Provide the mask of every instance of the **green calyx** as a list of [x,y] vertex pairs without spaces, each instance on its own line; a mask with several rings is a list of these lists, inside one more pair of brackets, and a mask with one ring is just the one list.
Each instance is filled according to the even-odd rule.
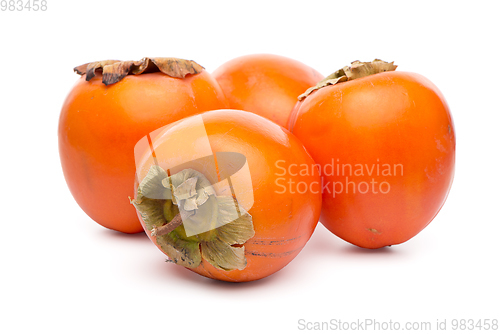
[[356,61],[352,62],[350,66],[346,66],[333,73],[322,80],[316,85],[308,89],[297,98],[301,101],[315,91],[329,85],[334,85],[338,83],[352,80],[387,71],[393,71],[398,67],[392,62],[386,62],[379,59],[376,59],[371,62],[364,62]]
[[225,270],[244,269],[247,263],[243,244],[255,234],[251,215],[242,208],[232,196],[217,196],[212,186],[206,177],[197,171],[190,169],[186,169],[169,177],[161,167],[154,165],[139,185],[137,193],[137,198],[131,201],[140,214],[148,230],[152,231],[152,236],[156,238],[156,243],[169,257],[175,263],[190,268],[198,268],[203,258],[217,269]]

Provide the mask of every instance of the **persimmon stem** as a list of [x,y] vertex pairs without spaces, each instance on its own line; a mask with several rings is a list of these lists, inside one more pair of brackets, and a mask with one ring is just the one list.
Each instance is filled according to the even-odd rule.
[[356,61],[352,62],[350,66],[346,66],[336,71],[319,82],[313,87],[311,87],[298,97],[298,100],[301,101],[311,94],[313,92],[329,85],[335,85],[341,82],[348,81],[387,71],[393,71],[398,67],[392,62],[386,62],[379,59],[376,59],[371,62],[364,62]]
[[181,215],[179,212],[171,221],[164,225],[159,227],[154,227],[151,231],[151,236],[160,236],[165,235],[171,232],[175,229],[182,224],[182,220]]

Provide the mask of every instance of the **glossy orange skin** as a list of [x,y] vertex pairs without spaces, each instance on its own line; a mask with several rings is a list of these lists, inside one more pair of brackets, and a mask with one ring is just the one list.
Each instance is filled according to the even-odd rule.
[[[297,106],[290,123],[291,130],[304,144],[316,162],[322,166],[324,185],[329,185],[323,194],[323,207],[320,221],[332,232],[341,238],[360,247],[375,248],[402,243],[413,237],[429,224],[445,202],[453,180],[455,159],[455,134],[452,118],[443,96],[431,82],[418,74],[401,72],[386,72],[323,88],[313,93]],[[355,170],[356,164],[367,164],[362,176],[350,171],[348,164]],[[324,169],[326,165],[332,165],[332,159],[338,162],[339,172]],[[377,188],[372,182],[388,182],[381,188]],[[368,182],[370,189],[366,192],[365,184],[358,188],[361,182]],[[333,196],[334,182],[342,183],[343,191],[340,184],[335,184],[337,193]],[[367,174],[371,168],[372,176]],[[391,166],[388,170],[384,164]]]
[[[248,212],[252,215],[255,235],[244,244],[247,261],[247,267],[242,270],[223,271],[215,268],[204,260],[197,268],[191,270],[203,276],[225,281],[238,282],[257,280],[270,275],[284,267],[299,253],[311,236],[317,224],[321,209],[320,177],[318,172],[306,176],[288,175],[282,177],[287,181],[277,180],[284,171],[276,166],[277,160],[279,167],[287,169],[290,164],[305,164],[311,168],[316,168],[313,160],[296,137],[283,128],[262,117],[249,112],[230,110],[219,110],[202,113],[205,129],[213,152],[235,152],[243,154],[247,160],[253,186],[254,204]],[[166,162],[159,157],[165,156],[163,148],[171,145],[169,140],[178,128],[190,127],[194,120],[191,116],[169,126],[157,136],[161,139],[154,140],[155,152],[160,167]],[[149,151],[146,151],[138,170],[139,181],[143,179],[154,162]],[[300,193],[294,189],[285,192],[281,186],[290,180],[297,183],[318,184],[317,188],[300,188]],[[192,159],[195,151],[191,145],[179,147],[178,155],[169,159]],[[200,165],[194,164],[186,166],[202,172]],[[149,231],[145,227],[146,233],[155,244],[156,238],[151,236]]]
[[213,74],[223,90],[229,102],[229,108],[249,111],[265,117],[282,126],[287,127],[289,116],[300,94],[324,78],[319,72],[300,62],[286,57],[268,54],[254,54],[240,57],[230,60],[215,70]]
[[99,75],[87,82],[84,77],[78,80],[64,103],[59,120],[59,150],[64,175],[70,190],[78,204],[93,220],[107,228],[127,233],[135,233],[143,231],[134,209],[130,204],[128,196],[133,197],[135,174],[134,145],[144,136],[159,127],[200,112],[225,107],[227,102],[218,84],[207,71],[194,75],[189,75],[183,79],[173,78],[161,73],[152,73],[126,77],[117,83],[105,87]]

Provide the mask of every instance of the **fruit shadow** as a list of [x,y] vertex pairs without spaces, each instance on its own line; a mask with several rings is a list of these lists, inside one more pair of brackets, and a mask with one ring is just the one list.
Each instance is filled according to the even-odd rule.
[[337,259],[340,257],[344,258],[345,256],[366,257],[386,257],[395,256],[399,253],[395,249],[395,247],[389,246],[376,249],[369,249],[360,247],[349,243],[336,236],[319,223],[315,231],[304,250],[309,256],[317,258]]
[[106,238],[114,239],[115,240],[121,241],[132,242],[131,241],[143,244],[147,244],[151,243],[147,235],[143,232],[131,234],[108,229],[104,229],[101,234]]
[[208,285],[212,289],[223,291],[241,291],[255,289],[264,286],[278,284],[283,278],[281,274],[282,270],[275,273],[267,277],[258,280],[246,282],[233,282],[223,281],[202,276],[183,267],[172,263],[164,263],[169,266],[163,270],[165,276],[174,274],[179,279],[183,281],[183,283],[188,282],[191,284],[200,285]]

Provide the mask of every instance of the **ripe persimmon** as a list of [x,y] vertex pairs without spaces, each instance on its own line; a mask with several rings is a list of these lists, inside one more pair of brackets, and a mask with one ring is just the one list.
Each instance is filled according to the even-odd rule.
[[145,58],[138,62],[103,61],[79,66],[74,70],[82,75],[65,100],[60,116],[58,133],[60,157],[65,178],[72,194],[82,209],[96,222],[110,229],[128,233],[137,233],[143,230],[133,207],[129,204],[128,196],[133,196],[135,175],[134,146],[140,138],[159,127],[200,112],[227,107],[224,95],[215,79],[199,65],[191,61],[172,58]]
[[[146,233],[157,246],[174,262],[204,276],[220,280],[237,282],[257,280],[278,271],[286,265],[299,253],[311,236],[317,224],[321,209],[320,176],[314,162],[299,140],[285,129],[262,117],[249,112],[233,110],[216,110],[193,116],[163,127],[136,145],[137,171],[136,196],[132,203],[137,209]],[[309,173],[297,173],[297,166],[308,167]]]
[[308,88],[314,85],[324,78],[321,74],[312,68],[296,60],[281,56],[268,54],[255,54],[235,58],[223,64],[212,73],[219,83],[228,100],[230,108],[249,111],[267,118],[279,125],[287,127],[289,116],[297,101],[297,97]]
[[407,72],[396,72],[393,64],[376,60],[370,63],[357,62],[336,72],[301,96],[302,101],[296,107],[290,121],[290,130],[300,139],[321,168],[324,188],[322,213],[320,220],[329,230],[341,238],[360,247],[375,248],[402,243],[413,237],[429,224],[443,206],[453,181],[455,158],[455,133],[451,114],[442,94],[435,85],[421,75]]

